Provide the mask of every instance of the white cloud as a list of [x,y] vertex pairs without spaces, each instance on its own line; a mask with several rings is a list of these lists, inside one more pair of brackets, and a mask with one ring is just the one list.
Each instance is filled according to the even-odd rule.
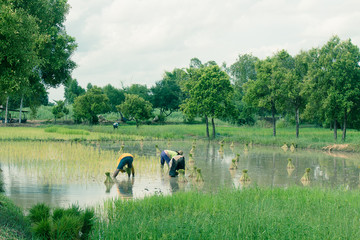
[[[170,71],[177,67],[187,67],[191,58],[197,57],[203,62],[214,60],[219,64],[226,61],[229,66],[234,62],[239,54],[250,53],[261,58],[270,56],[278,50],[285,49],[292,54],[297,54],[301,49],[305,50],[323,45],[332,35],[339,35],[341,39],[351,38],[354,44],[360,44],[360,2],[353,0],[336,1],[332,0],[321,0],[317,1],[309,0],[296,1],[290,0],[201,0],[195,1],[181,0],[68,0],[71,7],[66,24],[68,34],[75,37],[79,45],[78,49],[73,58],[79,66],[72,74],[84,88],[89,82],[94,85],[103,86],[109,83],[116,87],[121,87],[121,82],[125,85],[136,83],[151,85],[160,79],[165,71]],[[63,95],[55,97],[49,99],[60,99]]]

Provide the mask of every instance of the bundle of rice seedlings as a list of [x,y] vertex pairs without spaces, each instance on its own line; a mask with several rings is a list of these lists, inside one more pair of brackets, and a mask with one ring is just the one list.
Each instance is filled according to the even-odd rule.
[[283,146],[280,147],[286,152],[288,149],[288,147],[286,143],[285,142]]
[[192,166],[194,167],[192,168],[188,177],[191,178],[195,178],[197,174],[197,167],[196,166]]
[[310,177],[310,168],[306,168],[305,173],[301,179],[302,182],[309,182],[311,180]]
[[190,152],[189,157],[189,163],[194,163],[195,162],[192,154]]
[[293,142],[290,147],[290,151],[293,152],[296,150],[296,146]]
[[178,178],[179,176],[178,181],[181,182],[187,182],[187,180],[185,176],[185,170],[183,169],[179,169],[178,172],[179,173]]
[[294,169],[295,167],[292,162],[292,159],[289,158],[288,160],[287,169]]
[[232,170],[234,170],[238,168],[237,166],[236,159],[232,159],[232,163],[229,169]]
[[105,183],[104,181],[105,185],[107,183],[114,183],[114,182],[110,175],[110,172],[105,172],[106,178]]
[[196,180],[198,182],[203,182],[204,181],[203,178],[201,171],[201,169],[199,168],[196,169],[197,173]]
[[158,146],[159,145],[155,145],[156,150],[156,154],[160,154],[161,152],[161,151]]
[[248,171],[249,170],[245,169],[243,170],[242,171],[242,175],[239,180],[241,182],[249,182],[250,180],[250,179],[248,175]]

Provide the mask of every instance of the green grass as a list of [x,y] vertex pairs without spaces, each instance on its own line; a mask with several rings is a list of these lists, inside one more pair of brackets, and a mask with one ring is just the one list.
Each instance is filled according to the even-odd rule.
[[0,194],[0,239],[25,239],[31,236],[30,231],[30,223],[24,216],[22,210],[18,207],[8,198],[4,194]]
[[[2,127],[0,133],[0,140],[70,140],[93,141],[107,141],[138,140],[142,139],[147,140],[187,140],[198,139],[207,140],[205,133],[205,124],[184,124],[162,125],[143,125],[137,128],[135,125],[120,124],[118,129],[113,129],[112,125],[51,125],[41,125],[38,127]],[[320,149],[329,145],[336,144],[343,144],[341,138],[342,130],[338,131],[339,139],[334,142],[332,130],[321,128],[306,127],[300,129],[300,136],[297,140],[295,136],[295,128],[290,127],[278,128],[276,137],[272,137],[272,128],[262,127],[248,127],[244,126],[240,127],[222,124],[216,127],[216,141],[224,140],[226,142],[252,143],[260,145],[277,146],[282,146],[285,142],[289,147],[293,142],[300,148]],[[341,150],[360,152],[360,131],[349,129],[347,132],[347,138],[345,143],[350,145]]]
[[360,234],[359,224],[360,212],[359,191],[352,192],[301,188],[296,187],[288,189],[266,189],[252,188],[240,190],[224,190],[218,193],[209,194],[192,192],[180,193],[170,196],[152,196],[141,200],[127,201],[118,200],[108,201],[105,205],[108,212],[108,217],[98,222],[92,234],[92,239],[240,239],[357,239]]

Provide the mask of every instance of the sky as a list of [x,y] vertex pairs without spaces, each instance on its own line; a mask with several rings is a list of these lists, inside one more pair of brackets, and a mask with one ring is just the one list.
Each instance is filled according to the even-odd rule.
[[[251,54],[261,59],[271,56],[280,50],[284,49],[294,56],[301,51],[324,45],[332,36],[337,35],[343,40],[351,39],[352,43],[360,47],[360,0],[355,0],[67,0],[71,7],[65,24],[68,35],[75,37],[78,47],[72,58],[78,65],[71,76],[85,89],[88,83],[101,87],[110,84],[117,88],[140,84],[150,87],[161,80],[165,71],[171,71],[175,68],[188,68],[191,59],[196,57],[204,63],[213,60],[220,65],[225,62],[229,66],[236,62],[239,55]],[[49,101],[64,99],[64,88],[60,87],[56,89],[49,89]]]

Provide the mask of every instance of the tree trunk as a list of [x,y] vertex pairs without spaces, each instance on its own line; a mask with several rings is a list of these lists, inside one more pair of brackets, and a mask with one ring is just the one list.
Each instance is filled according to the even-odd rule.
[[344,141],[345,143],[346,137],[346,130],[347,116],[347,112],[345,109],[344,113],[344,117],[343,128],[342,141]]
[[272,112],[273,126],[273,136],[276,136],[276,123],[275,112],[275,108],[276,107],[272,106]]
[[215,126],[214,119],[215,118],[212,118],[212,127],[213,133],[212,131],[213,137],[214,140],[216,136]]
[[296,138],[300,137],[299,136],[299,109],[297,106],[296,111],[295,119],[296,121]]
[[6,99],[6,103],[5,118],[5,124],[8,123],[8,107],[9,97],[8,95]]
[[336,142],[337,138],[337,121],[338,120],[334,119],[334,139]]
[[206,125],[206,137],[209,138],[209,132],[208,119],[207,115],[205,115]]
[[19,123],[21,123],[22,115],[23,100],[23,96],[25,95],[22,94],[20,105],[19,116]]

